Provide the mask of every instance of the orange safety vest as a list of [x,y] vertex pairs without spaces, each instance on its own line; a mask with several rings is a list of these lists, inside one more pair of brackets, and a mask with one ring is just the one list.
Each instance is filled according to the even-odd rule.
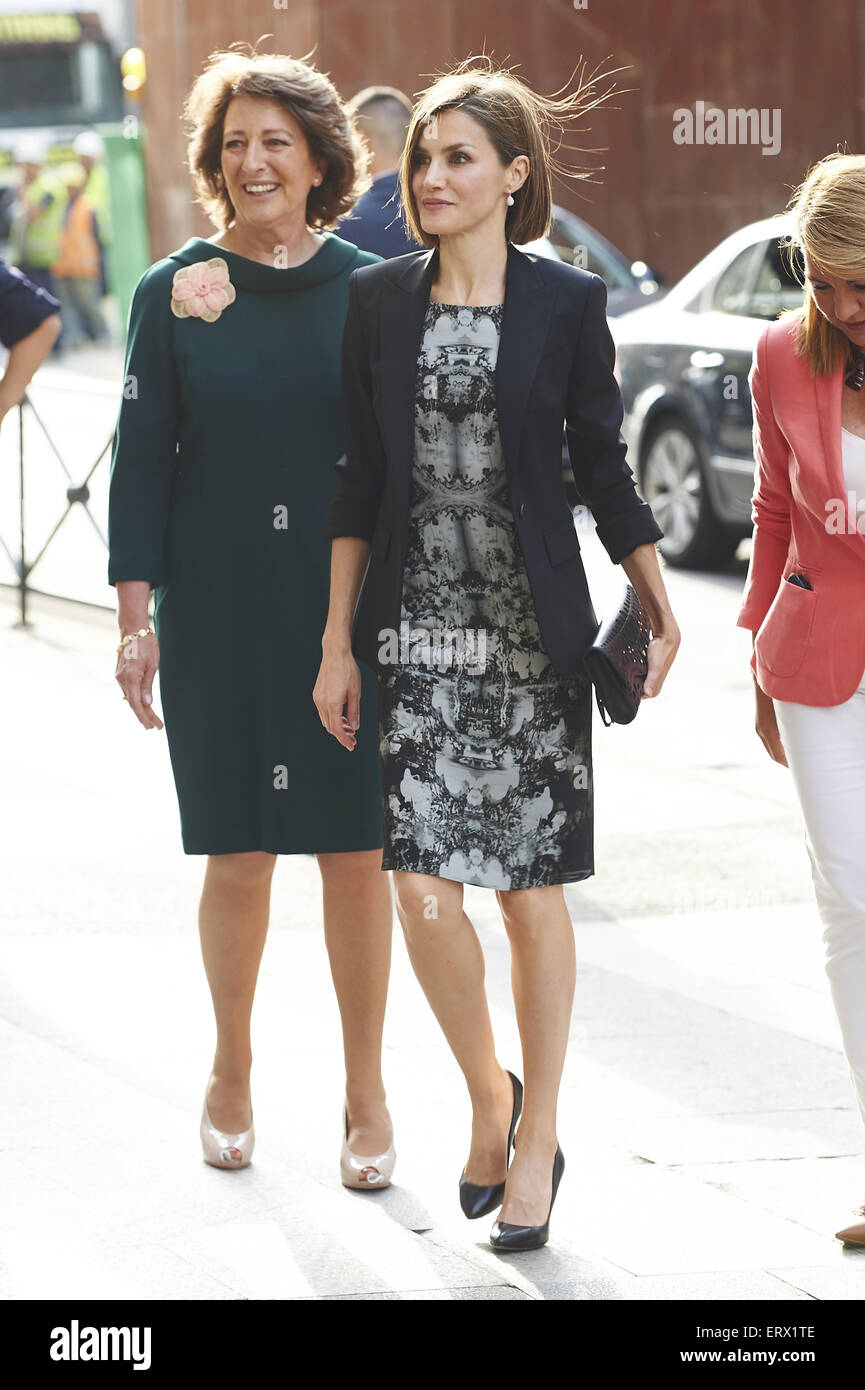
[[93,208],[84,194],[80,194],[70,203],[60,236],[60,248],[58,257],[52,267],[52,273],[59,277],[98,279],[100,275],[100,258],[99,245],[93,229]]

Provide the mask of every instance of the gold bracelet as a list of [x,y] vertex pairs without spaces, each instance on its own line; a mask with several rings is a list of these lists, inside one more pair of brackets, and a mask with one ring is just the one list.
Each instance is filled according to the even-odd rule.
[[148,635],[156,635],[152,626],[138,630],[137,632],[128,634],[122,638],[116,649],[119,654],[125,649],[125,646],[135,638],[142,637]]

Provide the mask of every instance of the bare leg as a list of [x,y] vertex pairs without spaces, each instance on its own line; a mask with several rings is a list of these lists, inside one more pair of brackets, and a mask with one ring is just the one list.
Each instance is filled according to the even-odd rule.
[[[382,1154],[394,1138],[381,1071],[382,1039],[390,966],[393,925],[393,907],[389,875],[381,870],[382,850],[317,855],[322,880],[325,939],[342,1023],[346,1076],[346,1100],[349,1116],[349,1147],[358,1154]],[[366,1177],[374,1171],[364,1169]]]
[[524,1099],[514,1156],[508,1175],[504,1201],[498,1220],[518,1225],[542,1225],[546,1220],[550,1204],[552,1166],[556,1148],[556,1106],[568,1039],[576,973],[573,929],[560,885],[497,893],[511,947],[513,992],[523,1052],[524,1076]]
[[[249,1078],[251,1063],[250,1021],[257,977],[268,926],[271,882],[276,856],[262,852],[209,856],[199,911],[199,927],[203,960],[213,1002],[217,1033],[213,1070],[207,1087],[207,1106],[215,1128],[237,1135],[251,1125]],[[236,1149],[231,1156],[241,1157]]]
[[466,1166],[466,1178],[480,1186],[503,1182],[507,1167],[506,1144],[513,1103],[513,1089],[508,1073],[498,1064],[484,985],[484,957],[475,931],[463,908],[463,884],[436,877],[406,872],[394,872],[397,908],[414,971],[465,1077],[473,1109],[471,1146]]

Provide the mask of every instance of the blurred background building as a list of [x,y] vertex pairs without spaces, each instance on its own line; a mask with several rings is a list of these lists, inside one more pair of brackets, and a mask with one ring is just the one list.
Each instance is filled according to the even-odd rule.
[[[87,10],[36,0],[9,0],[0,7],[0,252],[38,282],[53,290],[53,270],[87,265],[86,231],[93,231],[100,261],[93,300],[110,293],[116,331],[122,328],[134,284],[149,259],[143,133],[136,106],[136,88],[124,92],[124,55],[132,51],[137,21],[134,0],[92,0]],[[98,339],[98,309],[78,313],[64,295],[64,331]],[[75,216],[69,219],[70,188],[78,188],[82,194]],[[27,206],[42,210],[35,222],[27,218]],[[82,211],[87,206],[87,230]]]
[[[272,33],[264,47],[313,57],[347,97],[371,83],[388,83],[412,95],[428,84],[426,75],[483,48],[513,63],[532,85],[549,94],[567,82],[580,55],[609,67],[628,66],[616,81],[633,90],[617,99],[618,109],[593,114],[590,131],[569,143],[606,148],[596,155],[572,155],[599,169],[599,185],[565,183],[554,189],[555,200],[596,227],[631,259],[643,259],[673,281],[734,228],[780,210],[809,163],[846,141],[852,151],[865,147],[865,7],[860,0],[836,0],[817,8],[808,0],[589,0],[579,6],[569,0],[306,0],[140,0],[137,38],[147,57],[149,77],[141,102],[153,148],[160,153],[149,169],[150,225],[154,252],[159,256],[207,226],[190,207],[179,113],[184,94],[210,50]],[[760,147],[673,143],[674,113],[699,101],[722,109],[745,108],[783,112],[780,151],[764,155]]]

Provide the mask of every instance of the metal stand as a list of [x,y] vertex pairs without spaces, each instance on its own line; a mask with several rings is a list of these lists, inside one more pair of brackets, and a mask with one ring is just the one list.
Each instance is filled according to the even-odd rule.
[[[27,630],[33,626],[28,620],[29,577],[44,555],[68,515],[76,504],[82,506],[107,551],[107,539],[89,509],[89,483],[101,461],[110,450],[113,440],[113,433],[100,452],[81,484],[76,485],[68,468],[48,430],[29,396],[25,394],[18,406],[19,502],[19,554],[14,556],[0,536],[0,542],[10,559],[18,575],[19,603],[19,618],[13,627]],[[26,555],[24,413],[25,406],[29,408],[71,486],[66,489],[67,506],[34,559],[28,562]]]

